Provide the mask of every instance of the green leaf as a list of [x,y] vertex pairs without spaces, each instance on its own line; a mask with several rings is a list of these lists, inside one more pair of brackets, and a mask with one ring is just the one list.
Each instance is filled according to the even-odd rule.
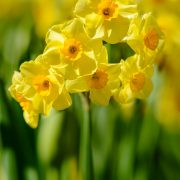
[[62,125],[64,118],[64,114],[62,111],[61,113],[54,110],[52,110],[49,116],[45,117],[44,115],[41,119],[38,131],[37,140],[37,147],[39,159],[44,165],[48,165],[51,161],[55,155],[58,148],[58,141],[61,134]]
[[2,155],[2,162],[3,170],[4,178],[2,179],[11,180],[18,180],[17,164],[16,159],[14,152],[10,149],[4,149]]

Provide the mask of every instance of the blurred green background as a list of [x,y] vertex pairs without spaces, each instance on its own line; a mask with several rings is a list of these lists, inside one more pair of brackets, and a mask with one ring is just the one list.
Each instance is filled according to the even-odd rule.
[[[119,105],[113,101],[106,107],[103,107],[92,104],[89,105],[84,95],[78,94],[72,96],[73,104],[70,108],[62,112],[52,111],[48,117],[41,117],[39,125],[37,129],[32,129],[24,122],[22,111],[18,103],[11,98],[8,90],[11,80],[13,72],[18,69],[22,62],[35,58],[38,54],[42,53],[45,45],[44,37],[49,27],[54,24],[59,23],[71,18],[75,0],[1,0],[0,5],[1,9],[0,14],[0,180],[102,180],[107,179],[116,180],[180,180],[180,97],[178,73],[173,74],[172,79],[169,73],[169,67],[175,72],[180,72],[179,59],[178,53],[171,57],[172,50],[169,46],[176,47],[176,51],[180,53],[180,39],[175,42],[173,38],[169,37],[168,46],[165,50],[158,59],[153,79],[154,85],[154,89],[150,97],[146,102],[138,100],[132,104],[124,105]],[[126,44],[117,44],[119,45],[107,46],[109,53],[109,57],[112,62],[118,59],[125,59],[134,53]],[[179,9],[172,4],[171,0],[163,0],[169,2],[163,6],[161,5],[162,9],[174,17],[180,18]],[[177,88],[173,85],[177,95],[174,99],[174,88],[166,91],[163,96],[162,90],[167,89],[165,85],[172,80],[176,82]],[[173,31],[180,32],[173,18],[171,25],[175,26]],[[168,9],[170,3],[174,8]]]

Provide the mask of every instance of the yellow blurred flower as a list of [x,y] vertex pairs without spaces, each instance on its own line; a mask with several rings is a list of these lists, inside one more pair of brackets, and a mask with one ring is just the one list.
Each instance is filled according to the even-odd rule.
[[[162,52],[158,58],[157,61],[157,63],[161,66],[163,65],[164,70],[167,71],[167,74],[172,77],[175,78],[179,77],[180,62],[179,62],[177,57],[179,57],[180,55],[180,40],[179,42],[180,37],[180,33],[179,28],[180,30],[180,24],[179,19],[180,15],[172,13],[165,12],[158,15],[158,23],[162,30],[165,35],[165,42],[166,42]],[[163,20],[166,19],[166,21]]]
[[129,27],[130,20],[136,13],[136,5],[130,4],[132,5],[123,4],[118,0],[104,0],[99,1],[95,0],[96,1],[90,0],[79,0],[76,5],[75,10],[75,14],[83,19],[86,25],[87,30],[91,37],[96,38],[101,38],[105,41],[112,44],[120,42],[126,35]]
[[37,33],[40,37],[44,37],[49,28],[56,23],[62,23],[67,20],[71,19],[73,16],[73,8],[77,0],[33,0],[32,9],[33,16],[34,18],[36,31]]
[[41,37],[45,37],[44,36],[50,27],[51,26],[56,22],[58,21],[58,10],[55,4],[55,1],[53,0],[33,0],[32,10],[34,18],[34,19],[36,26],[35,25],[37,34]]
[[[155,99],[156,105],[156,114],[159,121],[159,122],[169,130],[179,130],[180,126],[180,98],[179,94],[180,90],[180,85],[179,81],[180,73],[180,62],[178,57],[180,57],[180,30],[179,32],[180,26],[180,20],[179,22],[180,15],[177,11],[179,5],[175,6],[174,7],[174,2],[169,3],[169,7],[168,6],[164,6],[164,8],[159,12],[158,13],[158,23],[162,30],[165,35],[165,42],[166,42],[162,52],[156,61],[163,76],[161,76],[161,85],[158,90],[156,100]],[[173,11],[168,8],[171,7],[175,8],[176,7],[176,11]],[[165,114],[164,113],[164,112],[169,112]]]
[[150,94],[152,90],[152,85],[151,78],[153,74],[153,66],[147,65],[149,66],[141,67],[140,65],[142,60],[140,56],[139,55],[135,55],[131,57],[130,57],[125,61],[121,60],[121,73],[119,77],[120,79],[120,85],[119,89],[115,91],[114,96],[115,100],[120,103],[129,103],[135,99],[136,98],[140,99],[144,99],[148,97]]
[[142,0],[138,1],[138,8],[141,12],[145,13],[143,12],[150,12],[150,11],[155,13],[156,14],[160,14],[165,11],[177,13],[180,13],[179,2],[179,0]]
[[180,88],[175,87],[173,82],[165,80],[161,86],[158,93],[157,92],[156,102],[156,106],[155,111],[158,119],[160,123],[168,129],[171,130],[178,130],[180,127],[180,96],[179,91],[180,93]]
[[64,71],[63,75],[65,76],[65,79],[74,79],[78,76],[89,74],[90,74],[95,71],[97,65],[96,58],[96,57],[103,48],[102,43],[100,40],[92,40],[87,34],[84,28],[84,24],[83,23],[80,19],[76,18],[72,20],[65,23],[66,24],[57,25],[51,28],[48,33],[46,38],[47,46],[45,50],[43,55],[45,60],[45,63],[52,65],[57,65],[64,66]]

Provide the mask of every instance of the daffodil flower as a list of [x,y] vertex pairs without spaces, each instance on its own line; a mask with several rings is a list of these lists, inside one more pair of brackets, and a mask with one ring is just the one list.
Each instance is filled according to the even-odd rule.
[[86,28],[91,37],[96,38],[101,38],[105,41],[109,43],[114,44],[119,42],[126,36],[128,31],[131,18],[133,18],[136,14],[137,10],[136,9],[136,5],[132,4],[122,4],[120,0],[100,0],[102,1],[96,0],[79,0],[76,5],[74,13],[79,17],[81,17],[84,21],[86,25]]
[[58,74],[52,69],[45,66],[38,61],[39,57],[38,56],[37,60],[23,63],[20,67],[20,73],[15,73],[13,77],[13,81],[11,86],[9,90],[14,98],[19,102],[24,112],[24,116],[27,123],[32,127],[37,127],[38,117],[40,113],[47,116],[53,106],[57,110],[63,110],[71,105],[71,100],[70,96],[65,88],[64,83],[64,77]]
[[82,92],[86,92],[90,91],[90,98],[92,102],[101,105],[108,105],[111,95],[112,97],[113,92],[119,85],[119,81],[118,77],[120,73],[121,67],[120,69],[120,64],[108,64],[103,63],[99,64],[97,69],[93,74],[89,75],[82,76],[74,80],[71,80],[67,81],[66,85],[69,92],[73,93]]
[[47,68],[47,67],[40,63],[35,61],[30,61],[22,64],[20,68],[20,71],[23,77],[25,82],[30,85],[30,89],[33,97],[35,108],[37,105],[37,109],[41,112],[46,115],[48,114],[52,106],[56,109],[59,110],[65,109],[71,105],[71,99],[64,86],[64,77],[59,74],[58,74],[52,69]]
[[135,55],[131,57],[130,57],[124,61],[123,60],[119,63],[121,63],[121,73],[119,77],[121,82],[119,88],[114,94],[114,98],[120,103],[128,103],[132,101],[136,98],[140,99],[144,99],[148,97],[150,94],[152,90],[152,85],[151,78],[153,74],[153,67],[152,65],[148,65],[148,66],[142,68],[140,65],[141,63],[140,61],[142,60],[140,56],[139,55]]
[[78,76],[89,74],[90,74],[95,71],[96,67],[97,67],[96,56],[102,49],[103,48],[102,41],[98,40],[92,40],[87,34],[84,28],[84,24],[83,23],[80,19],[76,18],[64,24],[53,26],[49,31],[46,38],[47,46],[43,55],[45,60],[45,63],[52,65],[58,65],[65,68],[63,74],[65,77],[65,79],[74,79]]
[[153,63],[152,61],[154,58],[159,52],[162,47],[164,41],[163,40],[163,34],[160,29],[156,22],[151,13],[147,13],[149,14],[145,14],[141,17],[142,16],[139,16],[133,20],[130,26],[129,32],[127,38],[127,42],[134,51],[138,54],[140,54],[146,58],[150,58],[149,63]]
[[66,82],[66,86],[67,90],[71,93],[88,92],[90,92],[90,98],[92,102],[101,105],[108,105],[110,99],[113,94],[113,93],[119,86],[119,82],[120,82],[119,78],[118,78],[120,74],[121,68],[120,64],[108,64],[108,56],[106,48],[104,47],[99,53],[97,57],[97,67],[96,71],[91,74],[82,76],[80,76],[74,80],[67,80]]

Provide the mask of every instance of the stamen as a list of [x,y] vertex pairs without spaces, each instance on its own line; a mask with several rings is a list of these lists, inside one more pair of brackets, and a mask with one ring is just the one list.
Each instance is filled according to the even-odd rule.
[[110,14],[110,9],[109,8],[105,8],[104,10],[103,8],[103,13],[105,16],[109,16]]
[[77,50],[78,49],[74,46],[70,46],[69,48],[69,52],[72,54],[74,54]]
[[43,85],[44,89],[48,89],[50,85],[50,82],[48,80],[44,80],[43,83]]

